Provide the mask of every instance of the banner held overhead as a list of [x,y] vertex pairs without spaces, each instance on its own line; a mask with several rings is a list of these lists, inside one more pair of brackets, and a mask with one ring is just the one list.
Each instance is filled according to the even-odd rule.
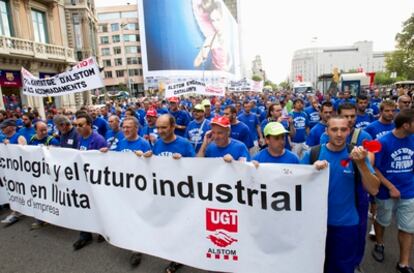
[[91,57],[80,62],[70,70],[49,78],[43,78],[41,79],[32,75],[29,71],[22,67],[21,72],[23,83],[23,95],[44,97],[53,96],[60,96],[80,92],[87,91],[103,87],[105,86],[100,75],[99,67],[96,62],[95,58]]

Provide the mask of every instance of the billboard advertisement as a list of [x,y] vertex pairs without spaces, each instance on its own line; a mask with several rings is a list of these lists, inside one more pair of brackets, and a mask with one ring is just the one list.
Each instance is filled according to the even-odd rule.
[[138,7],[141,36],[141,47],[144,75],[149,79],[159,78],[166,79],[181,79],[185,80],[190,78],[203,80],[209,78],[221,78],[233,79],[239,77],[240,66],[239,62],[238,25],[222,0],[138,0]]

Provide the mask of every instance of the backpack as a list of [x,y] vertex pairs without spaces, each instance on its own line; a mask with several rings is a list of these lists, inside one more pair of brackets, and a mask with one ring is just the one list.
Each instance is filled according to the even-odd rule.
[[[44,145],[48,146],[50,142],[53,138],[53,136],[48,136],[45,143],[44,144]],[[37,135],[33,135],[31,138],[30,137],[29,144],[33,142],[33,141],[37,139],[36,136]]]
[[[358,201],[357,186],[361,178],[361,175],[358,168],[357,169],[356,165],[352,160],[353,164],[352,165],[354,173],[354,178],[355,188],[354,186],[355,192],[355,199],[356,205],[358,208]],[[318,160],[320,154],[321,146],[320,144],[315,146],[311,147],[310,154],[310,164],[312,164],[316,161]],[[352,149],[356,146],[357,140],[361,131],[361,129],[357,128],[356,130],[355,128],[352,136],[351,143],[346,145],[348,153],[351,153]]]

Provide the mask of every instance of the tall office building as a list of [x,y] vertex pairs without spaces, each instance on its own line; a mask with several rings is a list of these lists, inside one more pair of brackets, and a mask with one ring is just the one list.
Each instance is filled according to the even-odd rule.
[[226,5],[230,12],[233,16],[238,23],[239,21],[238,5],[238,0],[223,0],[223,1]]
[[143,75],[140,42],[140,36],[138,18],[137,5],[126,5],[122,6],[101,7],[97,9],[98,23],[98,40],[100,53],[104,69],[104,81],[107,91],[118,91],[125,87],[132,96],[144,95]]
[[75,63],[74,52],[68,45],[64,6],[64,0],[47,1],[39,0],[24,1],[22,0],[0,0],[0,93],[2,97],[0,101],[0,108],[10,110],[15,110],[24,106],[29,106],[37,109],[42,117],[44,117],[44,109],[54,104],[58,107],[64,107],[71,106],[67,96],[48,98],[44,99],[40,97],[26,96],[22,94],[22,86],[20,73],[21,67],[24,67],[34,75],[41,78],[45,78],[62,72]]

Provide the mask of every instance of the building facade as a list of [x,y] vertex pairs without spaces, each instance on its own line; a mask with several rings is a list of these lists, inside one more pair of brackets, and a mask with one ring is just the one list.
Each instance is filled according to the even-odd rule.
[[239,22],[239,16],[238,9],[239,5],[238,4],[238,0],[223,0],[223,1],[226,5],[230,12],[233,16],[235,18],[236,22]]
[[[65,17],[67,28],[67,37],[69,46],[74,49],[76,61],[80,61],[92,56],[96,57],[99,63],[99,54],[97,42],[97,37],[98,21],[96,15],[95,4],[94,0],[65,0]],[[75,93],[73,97],[76,107],[91,104],[91,91],[85,91],[87,92]]]
[[33,0],[29,1],[19,0],[0,0],[0,93],[3,99],[0,102],[0,108],[8,110],[17,110],[23,107],[29,106],[38,110],[42,117],[44,117],[45,109],[54,105],[57,107],[70,107],[70,102],[66,96],[51,98],[44,98],[23,95],[21,79],[20,73],[21,67],[24,67],[34,75],[41,78],[45,78],[62,72],[75,63],[74,52],[68,45],[64,6],[63,0]]
[[263,68],[262,63],[261,57],[258,55],[257,54],[255,58],[252,62],[252,76],[257,76],[261,77],[265,82],[266,79],[266,74]]
[[331,47],[321,48],[322,47],[301,49],[295,52],[292,61],[290,81],[295,81],[300,78],[303,81],[312,82],[316,87],[317,79],[320,75],[332,73],[335,68],[343,72],[362,69],[365,72],[381,72],[385,71],[385,52],[373,52],[373,42],[369,41],[355,42],[352,46]]
[[141,49],[140,36],[137,5],[127,5],[121,6],[101,7],[97,9],[98,25],[98,41],[101,58],[101,62],[104,68],[104,82],[107,91],[119,91],[126,90],[130,95],[135,96],[144,95],[144,82],[142,66]]

